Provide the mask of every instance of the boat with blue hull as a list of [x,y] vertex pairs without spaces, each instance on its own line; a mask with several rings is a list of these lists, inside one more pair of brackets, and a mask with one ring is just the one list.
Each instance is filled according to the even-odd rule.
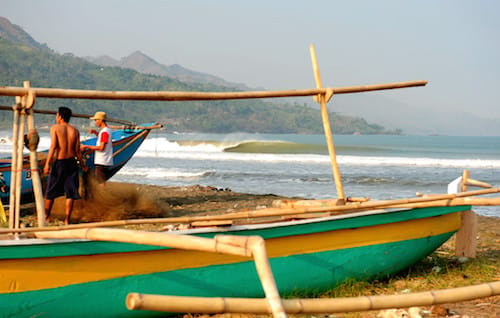
[[[157,127],[154,123],[137,126],[140,128],[122,128],[113,130],[112,136],[114,164],[110,170],[109,179],[120,170],[133,156],[142,143],[147,137],[151,129]],[[0,197],[4,205],[9,203],[12,162],[9,157],[5,159],[0,159]],[[29,154],[23,158],[23,168],[21,180],[21,202],[26,203],[33,202],[34,199]],[[37,152],[39,172],[43,170],[48,151]],[[85,164],[92,170],[94,167],[93,153],[89,153],[84,155]],[[83,140],[81,144],[91,145],[95,145],[97,141],[96,137]],[[42,176],[42,181],[46,181],[46,176]]]

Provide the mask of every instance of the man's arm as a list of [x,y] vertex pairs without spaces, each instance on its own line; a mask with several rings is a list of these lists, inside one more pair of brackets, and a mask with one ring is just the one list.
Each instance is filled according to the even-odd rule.
[[110,142],[110,138],[108,133],[107,132],[103,132],[101,139],[98,145],[94,146],[88,145],[82,145],[81,150],[87,149],[95,151],[103,151],[107,142]]
[[50,170],[50,165],[53,159],[58,148],[58,143],[56,127],[52,126],[50,130],[51,142],[51,143],[46,161],[44,168],[44,174],[48,174]]
[[84,162],[81,150],[80,138],[80,134],[78,130],[76,130],[76,134],[75,151],[76,158],[80,165],[83,171],[85,171],[88,169],[85,165],[85,162]]

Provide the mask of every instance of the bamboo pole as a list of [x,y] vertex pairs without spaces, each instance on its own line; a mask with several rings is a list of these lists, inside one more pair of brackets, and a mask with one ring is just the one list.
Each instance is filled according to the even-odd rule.
[[435,207],[458,206],[468,205],[473,206],[496,206],[500,205],[500,198],[455,198],[453,199],[443,199],[434,201],[424,202],[407,203],[401,204],[395,204],[388,207],[392,208],[418,208]]
[[[29,233],[47,231],[59,231],[73,229],[84,229],[100,227],[122,226],[144,224],[167,224],[188,223],[208,221],[247,219],[275,216],[288,216],[298,214],[320,213],[325,212],[342,214],[371,211],[384,208],[418,208],[430,206],[446,206],[481,205],[485,206],[492,205],[499,205],[500,198],[467,198],[473,196],[496,193],[500,192],[500,188],[493,188],[481,190],[471,191],[463,193],[437,195],[430,197],[422,197],[381,201],[374,201],[350,203],[346,205],[328,206],[323,205],[317,207],[311,206],[296,208],[271,208],[248,211],[228,213],[216,215],[193,216],[124,220],[109,221],[90,223],[75,224],[53,227],[19,229],[17,232]],[[13,230],[5,229],[0,229],[0,234],[9,233]],[[385,211],[377,211],[377,213],[391,213],[391,210]]]
[[465,192],[467,191],[467,187],[466,180],[468,180],[470,176],[470,174],[468,170],[464,170],[462,175],[461,192]]
[[[320,103],[322,119],[328,149],[330,156],[331,165],[334,179],[336,187],[337,193],[339,199],[344,199],[345,197],[342,182],[338,165],[336,158],[336,154],[328,115],[328,111],[326,105],[326,93],[317,95],[318,101]],[[312,62],[313,70],[317,88],[320,89],[322,88],[322,84],[317,60],[314,45],[310,44],[310,51]]]
[[[36,150],[38,145],[38,140],[35,145],[29,144],[30,156],[30,168],[36,207],[37,215],[37,222],[39,227],[45,227],[45,212],[43,192],[41,179],[39,170]],[[24,98],[25,103],[23,103],[27,113],[28,136],[33,135],[38,136],[35,125],[33,113],[33,108],[35,101],[35,94],[31,91]],[[26,80],[23,85],[27,88],[30,88],[30,83]]]
[[[426,306],[464,301],[500,295],[500,281],[477,285],[409,294],[334,298],[300,299],[283,299],[282,301],[285,311],[290,314],[309,314],[355,312],[419,306]],[[166,296],[129,293],[126,299],[126,305],[129,310],[145,310],[163,312],[179,312],[212,314],[233,313],[269,314],[269,310],[264,299],[242,298],[199,297]]]
[[122,126],[114,125],[108,125],[109,128],[114,129],[121,129],[125,130],[126,129],[145,130],[149,130],[162,128],[164,126],[161,124],[155,124],[153,125],[148,126],[136,125],[120,125]]
[[[111,122],[120,123],[126,125],[130,125],[134,126],[135,125],[133,122],[112,118],[107,118],[107,122]],[[56,115],[58,111],[47,110],[31,109],[35,113],[41,114]],[[94,115],[87,114],[83,114],[73,113],[71,117],[88,119]],[[12,110],[12,107],[4,106],[0,106],[0,110]],[[36,94],[34,89],[32,89],[28,91],[32,93],[32,94]]]
[[[65,89],[53,88],[31,88],[38,98],[63,98],[86,99],[134,100],[178,101],[201,100],[213,100],[246,99],[275,98],[288,97],[313,96],[330,92],[334,94],[343,94],[412,87],[421,86],[425,86],[428,82],[424,80],[419,80],[415,81],[398,82],[358,86],[340,87],[293,90],[267,91],[222,92],[193,92],[171,91],[106,91]],[[10,87],[4,86],[0,88],[0,96],[22,96],[28,93],[27,89],[19,87]]]
[[174,248],[219,253],[249,257],[253,257],[257,271],[268,301],[269,307],[274,316],[280,318],[286,317],[283,307],[268,259],[264,239],[258,236],[247,236],[217,235],[212,239],[186,235],[117,229],[104,229],[97,229],[73,230],[50,232],[38,232],[34,235],[39,238],[74,238],[128,243],[137,244],[142,244]]
[[466,184],[464,185],[468,186],[472,186],[484,188],[491,188],[492,186],[491,184],[484,182],[476,180],[469,178],[463,182]]
[[18,153],[17,149],[18,145],[17,141],[18,139],[19,131],[20,107],[21,109],[20,99],[16,96],[16,104],[12,107],[13,111],[13,129],[12,136],[13,134],[11,168],[10,185],[9,208],[9,228],[12,229],[17,228],[16,223],[17,223],[15,211],[16,199],[17,177],[18,165],[18,161],[17,159]]
[[[385,206],[385,201],[370,201],[371,203],[375,204],[381,203],[386,207],[397,208],[417,208],[435,206],[456,206],[460,205],[483,206],[495,206],[500,205],[500,198],[486,197],[488,198],[460,198],[444,199],[440,196],[438,197],[434,196],[432,200],[428,201],[395,203],[389,206]],[[278,199],[274,204],[275,207],[284,209],[291,208],[299,209],[308,207],[317,208],[325,208],[339,206],[337,199],[327,199],[323,200],[307,200],[287,201],[281,202]],[[346,206],[352,206],[350,203]]]
[[24,139],[25,123],[26,115],[25,108],[25,104],[22,97],[15,97],[21,102],[21,108],[19,116],[19,120],[17,140],[13,140],[13,143],[17,143],[16,152],[17,150],[16,162],[17,160],[17,167],[15,176],[16,180],[16,186],[14,189],[10,189],[11,194],[13,190],[15,193],[14,211],[15,215],[15,224],[14,228],[20,228],[20,212],[21,196],[22,182],[23,162],[24,158],[23,155]]
[[52,239],[84,239],[100,241],[108,241],[159,246],[190,250],[213,252],[249,257],[251,256],[251,252],[244,245],[243,247],[236,244],[227,244],[227,242],[219,242],[220,238],[210,239],[187,235],[141,231],[137,231],[122,229],[95,228],[91,229],[65,230],[58,231],[38,232],[34,233],[37,238]]

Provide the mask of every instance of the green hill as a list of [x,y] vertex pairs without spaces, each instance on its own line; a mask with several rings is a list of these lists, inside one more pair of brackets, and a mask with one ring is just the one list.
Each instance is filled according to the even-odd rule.
[[[56,110],[60,106],[68,106],[76,113],[93,113],[98,110],[107,111],[110,117],[134,121],[138,123],[155,121],[165,123],[168,131],[191,131],[225,133],[241,131],[267,133],[323,133],[320,112],[305,105],[281,103],[277,100],[271,102],[260,100],[164,102],[112,101],[90,100],[46,99],[39,98],[35,104],[38,109]],[[130,69],[115,67],[102,67],[70,54],[58,54],[44,46],[31,46],[24,43],[15,43],[0,37],[0,86],[22,86],[23,80],[30,80],[32,87],[64,88],[98,90],[167,91],[227,91],[229,88],[208,83],[183,82],[169,77],[142,74]],[[393,133],[378,125],[369,124],[363,119],[331,114],[331,125],[335,134],[350,134],[354,133],[371,134]],[[10,126],[12,116],[10,112],[2,111],[0,115],[0,126]],[[36,119],[38,125],[53,123],[53,116],[38,115]],[[15,100],[11,97],[0,97],[0,105],[10,106]]]

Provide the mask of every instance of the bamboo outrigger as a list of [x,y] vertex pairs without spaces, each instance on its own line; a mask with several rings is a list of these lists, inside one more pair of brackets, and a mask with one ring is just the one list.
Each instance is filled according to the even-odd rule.
[[[376,310],[422,306],[427,306],[464,301],[493,296],[500,294],[500,281],[478,285],[409,294],[378,296],[366,296],[330,299],[326,298],[314,299],[281,299],[285,313],[294,314],[340,313],[347,312],[370,311]],[[163,312],[193,312],[193,303],[200,312],[210,314],[237,313],[268,314],[272,313],[263,299],[211,297],[209,298],[151,295],[132,293],[127,296],[127,308],[134,310],[151,310]]]
[[[410,301],[388,301],[377,308],[375,298],[352,300],[360,306],[338,305],[335,300],[330,308],[315,300],[282,300],[279,295],[302,289],[327,290],[347,279],[367,279],[393,274],[411,265],[432,252],[462,228],[463,214],[471,214],[471,205],[499,205],[500,198],[474,198],[470,196],[500,192],[500,188],[493,188],[487,184],[473,181],[464,173],[459,193],[386,201],[354,200],[344,196],[326,106],[332,95],[427,85],[425,81],[419,81],[348,87],[322,88],[314,47],[310,47],[317,89],[303,90],[219,93],[193,92],[132,92],[76,90],[24,87],[0,87],[0,95],[17,97],[14,119],[31,109],[36,98],[72,98],[170,101],[263,98],[299,96],[314,96],[320,105],[338,199],[303,202],[282,202],[279,207],[221,215],[143,220],[122,220],[100,223],[24,229],[15,226],[0,230],[0,234],[17,233],[16,239],[0,240],[0,265],[3,279],[0,283],[0,315],[65,317],[69,312],[82,312],[88,316],[135,316],[139,314],[126,309],[141,309],[144,316],[154,316],[154,311],[233,311],[244,311],[252,306],[252,312],[271,313],[277,317],[285,317],[287,312],[301,312],[296,306],[302,306],[308,312],[323,312],[354,311],[422,304],[420,295]],[[210,227],[154,233],[125,230],[92,228],[150,223],[198,223],[210,221]],[[212,307],[196,308],[191,298],[168,298],[190,303],[190,307],[164,307],[164,298],[150,294],[169,294],[200,297],[266,297],[265,303],[258,299],[237,300],[217,298]],[[495,282],[478,287],[474,297],[484,297],[500,294],[499,285]],[[466,184],[491,188],[466,192]],[[22,135],[23,129],[14,129],[15,141]],[[13,154],[22,147],[22,143],[14,141]],[[451,300],[434,295],[433,303]],[[266,223],[251,222],[257,218],[266,218]],[[228,272],[233,273],[234,282],[226,276]],[[17,197],[9,208],[15,209]],[[205,298],[194,298],[205,304]],[[262,285],[255,281],[258,275]],[[475,234],[470,230],[469,238]]]

